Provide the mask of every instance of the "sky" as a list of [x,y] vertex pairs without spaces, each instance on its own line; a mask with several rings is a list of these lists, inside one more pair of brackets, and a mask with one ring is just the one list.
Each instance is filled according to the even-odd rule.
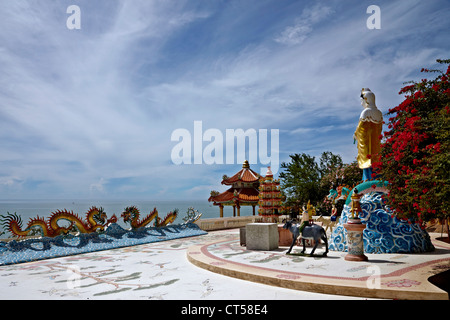
[[[436,68],[436,59],[450,59],[450,0],[428,0],[369,1],[337,0],[320,1],[254,0],[0,0],[0,199],[135,199],[158,200],[207,200],[211,190],[226,191],[220,183],[224,174],[231,176],[242,168],[242,159],[256,153],[250,167],[257,172],[265,172],[268,165],[279,175],[279,163],[289,161],[290,154],[303,153],[318,157],[327,150],[340,155],[347,164],[354,161],[358,152],[352,138],[362,109],[359,96],[362,87],[369,88],[375,93],[377,106],[384,113],[404,100],[398,92],[406,81],[422,79],[421,68]],[[226,132],[239,129],[257,132],[256,140],[269,151],[264,158],[248,145],[245,156],[236,149],[234,156],[226,146],[230,141]],[[202,154],[213,141],[217,160],[222,150],[223,162],[207,163]],[[368,28],[375,11],[366,11],[371,4],[379,7],[379,29]],[[193,147],[190,154],[173,152],[180,144]],[[192,159],[181,163],[174,161],[174,153]],[[270,143],[271,132],[278,133],[278,142]],[[261,135],[265,130],[269,138],[267,144]],[[175,139],[174,132],[189,133]],[[68,10],[75,4],[80,11]],[[206,139],[206,131],[213,135]]]

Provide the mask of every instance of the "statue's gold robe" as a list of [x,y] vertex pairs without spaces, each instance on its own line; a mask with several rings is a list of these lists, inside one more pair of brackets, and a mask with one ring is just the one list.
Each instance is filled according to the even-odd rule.
[[372,163],[379,160],[379,154],[381,150],[380,141],[380,137],[382,130],[382,122],[373,122],[369,120],[365,120],[360,119],[354,135],[357,142],[358,153],[357,160],[359,168],[362,169],[370,168],[372,165]]

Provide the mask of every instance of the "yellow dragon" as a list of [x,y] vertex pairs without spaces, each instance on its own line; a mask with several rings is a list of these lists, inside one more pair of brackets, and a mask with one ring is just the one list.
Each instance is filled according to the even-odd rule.
[[176,209],[173,211],[168,213],[164,219],[159,218],[157,209],[155,208],[144,218],[141,220],[139,219],[140,215],[140,212],[138,208],[134,206],[129,206],[131,207],[126,207],[121,215],[123,219],[124,223],[130,223],[132,229],[136,229],[146,227],[151,221],[155,220],[154,227],[162,227],[167,225],[175,220],[179,211]]
[[[66,234],[75,227],[80,233],[91,233],[101,231],[103,231],[109,224],[117,222],[117,218],[114,214],[108,221],[107,216],[102,207],[91,207],[86,214],[86,221],[82,220],[79,216],[71,211],[70,212],[65,209],[61,211],[59,210],[53,213],[47,221],[43,218],[38,217],[31,219],[24,230],[22,228],[23,223],[21,217],[16,214],[11,214],[9,213],[5,216],[1,216],[1,222],[4,228],[16,236],[21,237],[25,237],[33,234],[35,230],[39,230],[42,236],[47,237],[55,237],[62,234]],[[67,221],[71,223],[68,227],[61,226],[57,223],[60,221]]]

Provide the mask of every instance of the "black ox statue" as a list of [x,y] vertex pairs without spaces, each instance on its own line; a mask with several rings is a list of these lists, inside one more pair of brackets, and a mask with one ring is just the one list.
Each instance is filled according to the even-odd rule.
[[283,227],[285,229],[287,229],[292,233],[293,239],[291,246],[286,254],[290,254],[291,251],[301,233],[303,246],[302,254],[304,254],[306,249],[305,240],[310,239],[314,240],[315,244],[310,254],[312,256],[315,251],[320,239],[322,239],[326,246],[326,250],[323,254],[323,256],[326,256],[328,252],[328,245],[327,236],[325,230],[321,226],[314,224],[306,225],[300,232],[300,225],[293,222],[293,220],[288,221],[284,221],[285,223]]

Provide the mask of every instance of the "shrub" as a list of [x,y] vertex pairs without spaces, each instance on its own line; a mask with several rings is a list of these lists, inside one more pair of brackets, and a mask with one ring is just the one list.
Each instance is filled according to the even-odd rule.
[[[397,217],[422,224],[433,219],[448,219],[449,215],[450,188],[449,184],[450,168],[450,91],[449,79],[450,66],[448,66],[446,71],[421,69],[425,73],[434,73],[439,75],[433,80],[423,79],[419,82],[409,82],[398,94],[404,94],[405,100],[399,105],[389,110],[387,114],[389,118],[388,129],[384,134],[381,149],[381,156],[380,161],[374,164],[375,174],[379,175],[390,184],[390,191],[386,198],[387,203],[393,210]],[[450,64],[450,60],[436,60],[441,64],[446,65]]]

